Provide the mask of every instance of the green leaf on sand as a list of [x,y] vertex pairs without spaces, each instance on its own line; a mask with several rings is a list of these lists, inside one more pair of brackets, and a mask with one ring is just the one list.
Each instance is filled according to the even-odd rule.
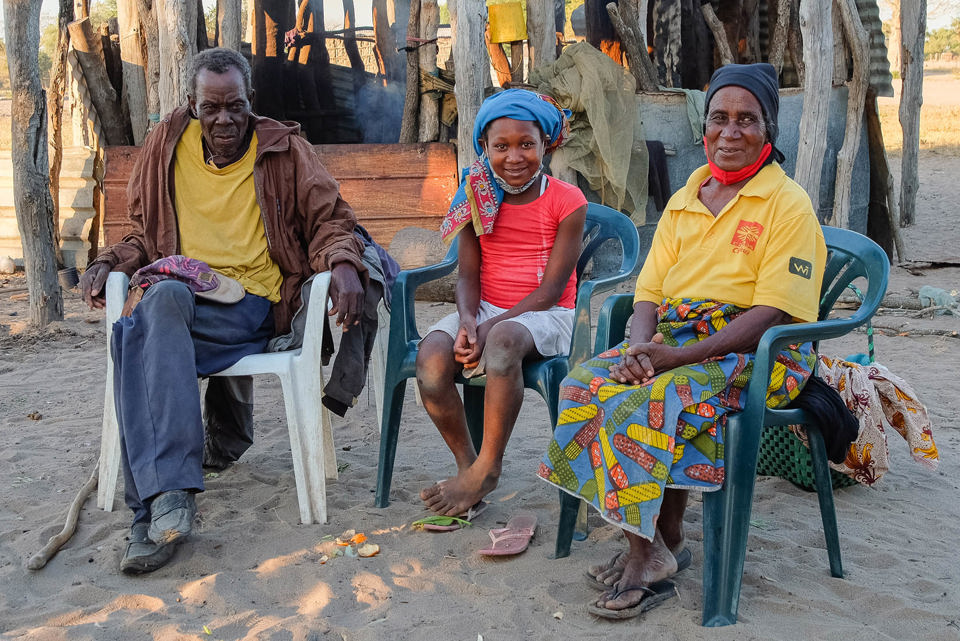
[[458,517],[438,515],[432,516],[417,520],[412,523],[412,526],[416,528],[421,528],[425,525],[431,525],[448,526],[458,522],[462,526],[470,526],[472,522]]

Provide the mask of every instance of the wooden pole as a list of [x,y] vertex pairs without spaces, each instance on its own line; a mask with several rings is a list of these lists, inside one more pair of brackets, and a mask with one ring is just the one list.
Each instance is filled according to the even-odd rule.
[[636,12],[636,6],[632,0],[623,0],[620,5],[609,3],[606,7],[611,21],[623,45],[630,71],[636,81],[637,87],[643,92],[654,92],[658,90],[656,71],[648,54],[642,27],[644,23]]
[[658,75],[665,87],[682,87],[682,82],[680,73],[682,8],[679,0],[655,0],[654,5],[654,48],[657,58]]
[[[421,74],[437,74],[437,65],[438,47],[436,42],[428,42],[437,38],[439,19],[439,7],[436,0],[423,0],[421,5],[420,26],[420,34],[425,41],[419,49],[418,59]],[[438,92],[428,91],[421,96],[419,120],[419,141],[423,142],[436,141],[440,134],[440,96]]]
[[344,15],[344,26],[345,30],[343,44],[353,73],[354,91],[358,92],[363,83],[364,77],[364,63],[358,47],[355,31],[352,30],[357,26],[356,19],[356,13],[353,0],[342,0]]
[[853,169],[863,125],[863,114],[869,82],[870,70],[869,66],[870,58],[869,36],[863,26],[854,0],[838,0],[845,40],[849,43],[853,61],[853,76],[848,86],[847,109],[847,116],[843,143],[837,155],[837,167],[834,188],[834,204],[831,225],[842,228],[849,228],[850,202]]
[[137,13],[142,33],[141,42],[144,49],[147,116],[148,114],[148,131],[160,120],[159,80],[160,76],[160,64],[159,33],[154,0],[136,0]]
[[808,192],[816,212],[819,208],[821,175],[826,147],[826,138],[829,109],[833,60],[833,39],[830,4],[829,0],[800,0],[800,23],[803,40],[803,59],[807,70],[803,87],[803,107],[799,128],[798,151],[794,179]]
[[217,45],[221,47],[239,50],[242,36],[242,13],[241,0],[217,0]]
[[790,22],[791,26],[788,30],[787,43],[787,47],[798,78],[798,85],[803,86],[805,82],[805,65],[803,55],[803,49],[801,41],[801,31],[799,11],[799,2],[803,0],[791,0],[790,7]]
[[107,75],[100,38],[93,30],[88,17],[82,20],[73,22],[68,27],[72,43],[81,67],[91,99],[99,117],[105,139],[104,143],[110,145],[122,145],[131,143],[128,133],[127,122],[122,113],[116,92]]
[[831,14],[834,37],[833,73],[832,80],[833,86],[839,86],[846,83],[849,77],[850,53],[858,46],[851,43],[851,52],[848,52],[847,42],[848,37],[845,33],[841,6],[843,2],[837,1],[832,4]]
[[160,62],[159,68],[160,74],[158,87],[161,113],[166,114],[187,101],[189,67],[193,57],[197,53],[196,42],[197,8],[195,3],[188,1],[184,2],[177,0],[154,0],[158,22]]
[[[868,88],[866,107],[866,115],[871,165],[871,181],[875,178],[880,185],[877,191],[883,194],[885,217],[883,221],[884,236],[892,238],[898,260],[902,262],[907,259],[904,253],[902,238],[899,230],[897,209],[899,205],[896,197],[894,180],[890,169],[889,162],[884,143],[882,129],[880,122],[877,103],[877,97],[874,89]],[[879,239],[874,238],[881,245],[885,244]],[[889,252],[889,242],[886,242],[887,249]],[[868,219],[868,231],[870,227]]]
[[485,42],[490,59],[495,73],[496,73],[498,86],[503,87],[512,81],[512,72],[511,65],[500,43],[494,43],[490,41],[490,35],[489,24],[486,24],[484,32]]
[[67,55],[69,44],[69,34],[68,27],[73,15],[73,0],[60,0],[58,11],[58,30],[57,43],[51,73],[50,88],[47,98],[47,106],[50,124],[50,144],[53,154],[50,160],[49,177],[49,186],[53,209],[52,220],[53,218],[54,250],[57,264],[60,269],[64,266],[60,245],[59,190],[63,151],[62,123],[63,119],[63,97],[66,91]]
[[791,0],[777,0],[776,7],[776,21],[772,32],[768,62],[773,65],[779,77],[782,69],[785,49],[787,42],[787,31],[790,24],[790,8]]
[[147,106],[147,92],[144,55],[140,23],[135,0],[118,0],[117,4],[123,79],[123,97],[129,114],[134,144],[140,146],[148,130],[149,124]]
[[13,169],[14,203],[23,252],[29,296],[30,323],[41,326],[63,319],[63,299],[58,280],[54,238],[53,204],[49,188],[46,104],[40,80],[38,59],[40,3],[23,0],[4,0],[5,41],[12,96],[11,109],[11,153]]
[[926,28],[926,0],[900,0],[900,21],[901,41],[900,54],[902,87],[899,114],[903,137],[901,167],[900,218],[901,226],[911,225],[915,221],[916,197],[918,186],[918,165],[920,114],[923,101],[922,91],[923,79],[924,44]]
[[722,23],[717,16],[712,6],[708,1],[701,4],[701,11],[708,26],[713,35],[717,49],[721,62],[721,66],[734,63],[735,59],[729,44],[726,33]]
[[528,67],[530,71],[540,66],[552,63],[556,58],[556,46],[557,42],[553,0],[527,0],[527,29]]
[[456,23],[454,27],[453,55],[456,78],[455,89],[458,116],[457,135],[458,165],[462,168],[469,166],[477,159],[473,146],[472,133],[477,113],[484,97],[484,88],[490,85],[489,69],[490,61],[485,53],[484,36],[487,14],[485,3],[472,0],[450,0],[451,17]]
[[398,54],[395,39],[390,24],[387,0],[373,0],[372,6],[373,14],[375,46],[375,53],[381,73],[387,81],[400,81],[403,76],[403,70],[402,61]]
[[399,139],[399,143],[416,143],[419,133],[419,100],[420,96],[419,81],[419,63],[417,49],[419,42],[420,12],[420,0],[410,0],[410,9],[407,33],[406,48],[407,65],[404,107]]

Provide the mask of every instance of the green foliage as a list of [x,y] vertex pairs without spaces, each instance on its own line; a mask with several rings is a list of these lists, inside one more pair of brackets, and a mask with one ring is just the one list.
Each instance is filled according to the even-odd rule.
[[446,2],[439,4],[439,24],[443,24],[450,25],[450,13],[449,8]]
[[927,32],[924,50],[926,56],[942,54],[949,51],[960,55],[960,17],[953,19],[950,27],[937,29]]
[[96,32],[101,23],[108,22],[117,16],[117,0],[97,0],[91,4],[90,11],[90,22]]

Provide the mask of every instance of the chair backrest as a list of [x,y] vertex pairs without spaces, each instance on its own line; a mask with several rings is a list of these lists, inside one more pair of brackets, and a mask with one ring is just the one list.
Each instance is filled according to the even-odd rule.
[[639,254],[639,242],[636,227],[630,218],[621,212],[606,206],[595,203],[589,203],[584,228],[584,241],[580,257],[576,266],[578,282],[581,283],[583,273],[586,266],[595,255],[598,249],[608,240],[614,240],[620,243],[622,251],[621,270],[626,269],[632,270],[637,262]]
[[889,261],[884,251],[873,241],[859,233],[844,229],[824,226],[823,231],[828,253],[821,290],[821,296],[818,320],[826,319],[838,299],[846,290],[848,285],[858,278],[866,278],[868,290],[864,293],[860,308],[853,317],[872,315],[879,306],[886,291],[889,274]]

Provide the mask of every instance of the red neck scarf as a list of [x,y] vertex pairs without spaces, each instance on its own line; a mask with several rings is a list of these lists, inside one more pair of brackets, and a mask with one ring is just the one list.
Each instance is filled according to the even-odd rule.
[[704,144],[709,168],[712,175],[716,180],[725,185],[730,185],[740,182],[749,178],[756,174],[763,166],[772,151],[772,145],[769,143],[765,143],[758,158],[754,163],[736,171],[727,171],[723,170],[714,164],[709,158],[709,153],[707,147],[706,139],[704,139]]

